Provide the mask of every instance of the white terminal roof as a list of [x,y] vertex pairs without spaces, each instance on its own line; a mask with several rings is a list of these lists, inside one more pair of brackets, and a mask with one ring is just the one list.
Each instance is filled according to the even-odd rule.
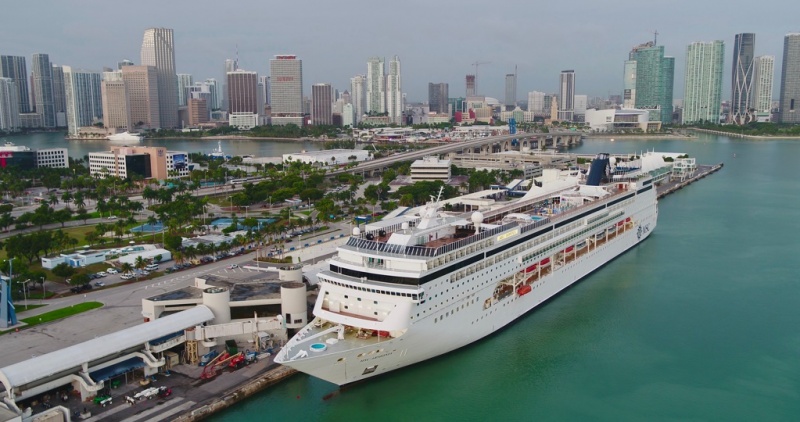
[[82,364],[107,357],[186,328],[193,327],[213,319],[214,315],[209,308],[204,305],[200,305],[190,309],[100,337],[75,345],[8,366],[0,369],[0,380],[8,391],[14,388],[26,385],[63,372],[80,368]]

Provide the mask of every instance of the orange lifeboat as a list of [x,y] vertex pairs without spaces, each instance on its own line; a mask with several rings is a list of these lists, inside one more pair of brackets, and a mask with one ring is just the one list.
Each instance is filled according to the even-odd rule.
[[522,285],[524,286],[520,286],[517,290],[517,294],[520,296],[522,296],[532,291],[532,287],[529,285]]

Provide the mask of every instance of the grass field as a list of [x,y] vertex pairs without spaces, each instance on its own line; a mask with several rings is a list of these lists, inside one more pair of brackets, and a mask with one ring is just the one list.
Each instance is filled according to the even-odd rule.
[[[35,316],[21,319],[20,321],[28,324],[22,328],[25,329],[35,326],[58,320],[95,309],[102,307],[104,305],[99,302],[85,302],[65,308],[58,309]],[[1,333],[4,334],[11,330]],[[33,309],[32,305],[29,309]]]

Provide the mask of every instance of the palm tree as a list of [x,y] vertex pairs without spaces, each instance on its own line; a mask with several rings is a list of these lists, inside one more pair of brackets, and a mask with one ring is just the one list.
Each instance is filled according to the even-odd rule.
[[129,263],[126,262],[121,264],[121,272],[124,274],[131,273],[133,270],[133,266]]

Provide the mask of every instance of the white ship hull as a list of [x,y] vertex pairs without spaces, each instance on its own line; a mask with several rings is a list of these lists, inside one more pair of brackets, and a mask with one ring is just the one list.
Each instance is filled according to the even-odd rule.
[[516,289],[497,301],[498,282],[525,272],[528,264],[521,264],[525,251],[501,260],[494,259],[494,264],[454,282],[448,275],[425,284],[425,300],[410,309],[407,330],[401,334],[388,337],[375,336],[359,341],[344,340],[346,348],[337,343],[320,352],[308,347],[313,342],[323,343],[326,338],[336,337],[336,333],[318,334],[322,328],[312,322],[291,339],[277,357],[276,361],[338,385],[355,382],[438,356],[469,344],[497,331],[647,238],[657,224],[657,205],[654,188],[646,193],[637,195],[635,201],[624,210],[629,223],[618,226],[613,235],[595,241],[591,235],[588,245],[575,249],[570,259],[563,259],[557,264],[555,258],[549,266],[549,274],[538,276],[525,294]]

